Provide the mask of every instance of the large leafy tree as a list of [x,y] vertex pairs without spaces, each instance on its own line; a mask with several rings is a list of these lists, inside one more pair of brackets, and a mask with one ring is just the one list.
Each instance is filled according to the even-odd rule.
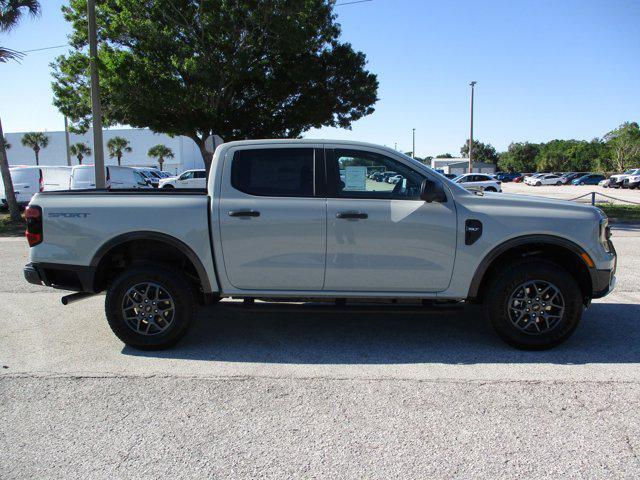
[[516,142],[510,144],[506,152],[502,152],[499,156],[498,166],[502,171],[519,172],[532,172],[536,170],[536,158],[540,150],[540,145],[527,142]]
[[[495,148],[491,144],[485,143],[479,141],[473,140],[472,160],[476,162],[492,163],[496,164],[499,158]],[[460,149],[461,157],[469,157],[469,145],[467,140]]]
[[129,142],[126,138],[118,136],[109,139],[106,144],[109,154],[110,158],[116,158],[119,166],[121,165],[121,160],[125,152],[131,152],[132,148],[129,146]]
[[148,150],[148,156],[152,158],[156,158],[160,169],[161,172],[163,169],[164,158],[174,158],[174,154],[172,150],[168,147],[162,144],[159,144],[152,147]]
[[614,168],[619,171],[623,171],[631,167],[637,167],[640,163],[640,128],[637,122],[625,122],[616,129],[606,134],[604,138],[611,153]]
[[[377,78],[365,69],[365,55],[340,40],[340,27],[333,13],[334,0],[138,0],[102,0],[97,7],[101,98],[105,125],[124,124],[192,138],[198,146],[208,169],[211,156],[205,149],[205,139],[215,132],[227,141],[248,138],[295,137],[312,127],[333,126],[348,128],[352,122],[372,112],[377,98]],[[69,6],[63,7],[64,16],[74,26],[70,41],[75,51],[57,59],[53,65],[55,105],[73,121],[75,128],[87,128],[90,118],[90,93],[88,75],[86,0],[70,0]]]
[[41,132],[29,132],[22,135],[21,142],[23,146],[30,148],[34,151],[35,157],[36,165],[39,165],[39,154],[42,149],[47,147],[49,143],[49,137],[45,133]]
[[[0,0],[0,32],[7,32],[16,26],[22,16],[25,12],[34,16],[40,15],[40,6],[38,1],[32,0]],[[20,221],[21,218],[14,192],[6,151],[6,140],[4,137],[1,119],[0,121],[0,159],[0,171],[2,178],[4,189],[10,216],[13,221]],[[17,60],[23,56],[20,53],[0,46],[0,64],[12,59]]]
[[83,142],[79,142],[70,146],[70,154],[76,157],[79,165],[82,165],[82,160],[87,156],[91,156],[92,152],[91,148]]
[[597,138],[590,142],[575,140],[554,140],[540,145],[539,151],[536,157],[536,166],[539,171],[574,171],[581,172],[595,170],[601,170],[604,166],[606,162],[607,150],[605,144]]

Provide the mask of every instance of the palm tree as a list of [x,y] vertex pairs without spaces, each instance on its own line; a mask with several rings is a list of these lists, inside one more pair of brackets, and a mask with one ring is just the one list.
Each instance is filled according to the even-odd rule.
[[108,148],[110,158],[116,158],[119,166],[124,152],[131,152],[132,150],[130,146],[128,140],[122,137],[117,136],[112,138],[107,141],[107,150]]
[[[34,17],[40,14],[40,6],[38,1],[34,0],[0,0],[0,32],[7,32],[16,26],[25,10]],[[5,195],[11,219],[15,222],[21,222],[21,216],[15,196],[13,185],[6,153],[8,146],[4,137],[2,129],[2,124],[0,119],[0,154],[0,172],[2,177]],[[18,60],[24,55],[19,52],[9,49],[0,46],[0,63],[4,63],[12,59]]]
[[174,154],[170,148],[162,144],[158,144],[150,148],[148,152],[148,156],[153,158],[157,158],[160,170],[161,172],[163,168],[164,158],[174,158]]
[[49,137],[45,133],[39,132],[30,132],[24,134],[21,140],[22,145],[33,149],[34,153],[35,153],[36,165],[39,165],[39,153],[42,148],[47,148],[49,141]]
[[77,157],[79,165],[82,165],[82,161],[85,156],[91,156],[92,152],[91,148],[84,143],[80,142],[70,146],[70,154]]
[[[0,32],[8,32],[17,25],[17,24],[25,12],[34,17],[40,15],[40,5],[38,1],[34,0],[0,0]],[[0,63],[4,63],[10,60],[19,60],[25,55],[20,52],[0,46]]]

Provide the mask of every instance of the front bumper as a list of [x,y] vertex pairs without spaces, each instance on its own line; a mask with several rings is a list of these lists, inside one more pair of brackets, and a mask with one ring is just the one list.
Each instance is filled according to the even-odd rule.
[[592,298],[601,298],[607,295],[613,291],[615,287],[616,283],[615,268],[611,270],[596,270],[596,273],[593,278],[593,289]]

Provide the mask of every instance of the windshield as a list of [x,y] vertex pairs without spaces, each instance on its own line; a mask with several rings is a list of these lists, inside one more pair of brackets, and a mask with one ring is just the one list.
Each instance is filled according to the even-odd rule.
[[458,182],[466,176],[464,174],[460,174],[462,175],[459,175],[453,178],[454,183],[455,182]]

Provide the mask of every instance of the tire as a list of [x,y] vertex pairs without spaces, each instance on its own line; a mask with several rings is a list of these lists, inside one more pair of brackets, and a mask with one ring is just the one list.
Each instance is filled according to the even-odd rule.
[[561,186],[562,184],[562,182],[558,181],[557,183],[556,181],[556,186]]
[[[193,289],[181,272],[161,265],[146,264],[128,269],[117,277],[108,289],[105,302],[105,311],[109,325],[116,336],[128,346],[141,350],[160,350],[173,346],[184,336],[195,317],[197,308]],[[146,322],[147,334],[135,330],[131,323],[136,323],[144,331],[145,319],[140,322],[137,318],[146,316],[146,309],[153,316],[153,323]],[[134,287],[146,284],[156,285],[148,290],[147,298],[135,294],[145,289],[132,290]],[[163,304],[166,314],[155,314],[158,310],[149,311]],[[139,309],[132,305],[132,296],[144,308]],[[135,317],[126,319],[124,314]]]
[[[575,279],[563,268],[553,262],[532,259],[516,262],[493,278],[486,293],[485,302],[485,311],[499,337],[509,345],[522,350],[545,350],[555,347],[569,338],[579,324],[583,309],[583,299],[581,291]],[[531,297],[532,304],[525,303],[527,296],[522,301],[513,297],[518,291],[525,292],[522,286],[534,281],[538,281],[537,285],[544,292],[550,292],[545,287],[552,286],[551,292],[560,292],[560,297],[554,296],[551,300],[564,304],[564,311],[554,307],[547,297]],[[527,320],[519,325],[527,325],[528,332],[519,327],[513,321],[519,317],[516,309],[509,308],[512,302],[523,306],[521,318]],[[540,312],[557,318],[547,317],[550,324],[548,330],[540,317]],[[525,307],[530,307],[529,313],[524,312]],[[532,319],[536,312],[538,322]],[[536,310],[542,304],[548,305]],[[538,324],[542,327],[538,332]]]
[[584,182],[580,182],[579,185],[581,186],[585,186],[585,183]]
[[538,182],[534,185],[537,186],[541,186],[542,185],[541,182]]
[[497,192],[497,190],[495,188],[491,187],[487,187],[483,189],[485,190],[483,191],[490,192]]
[[176,188],[172,185],[168,184],[166,185],[165,185],[161,188],[166,189],[172,189]]

